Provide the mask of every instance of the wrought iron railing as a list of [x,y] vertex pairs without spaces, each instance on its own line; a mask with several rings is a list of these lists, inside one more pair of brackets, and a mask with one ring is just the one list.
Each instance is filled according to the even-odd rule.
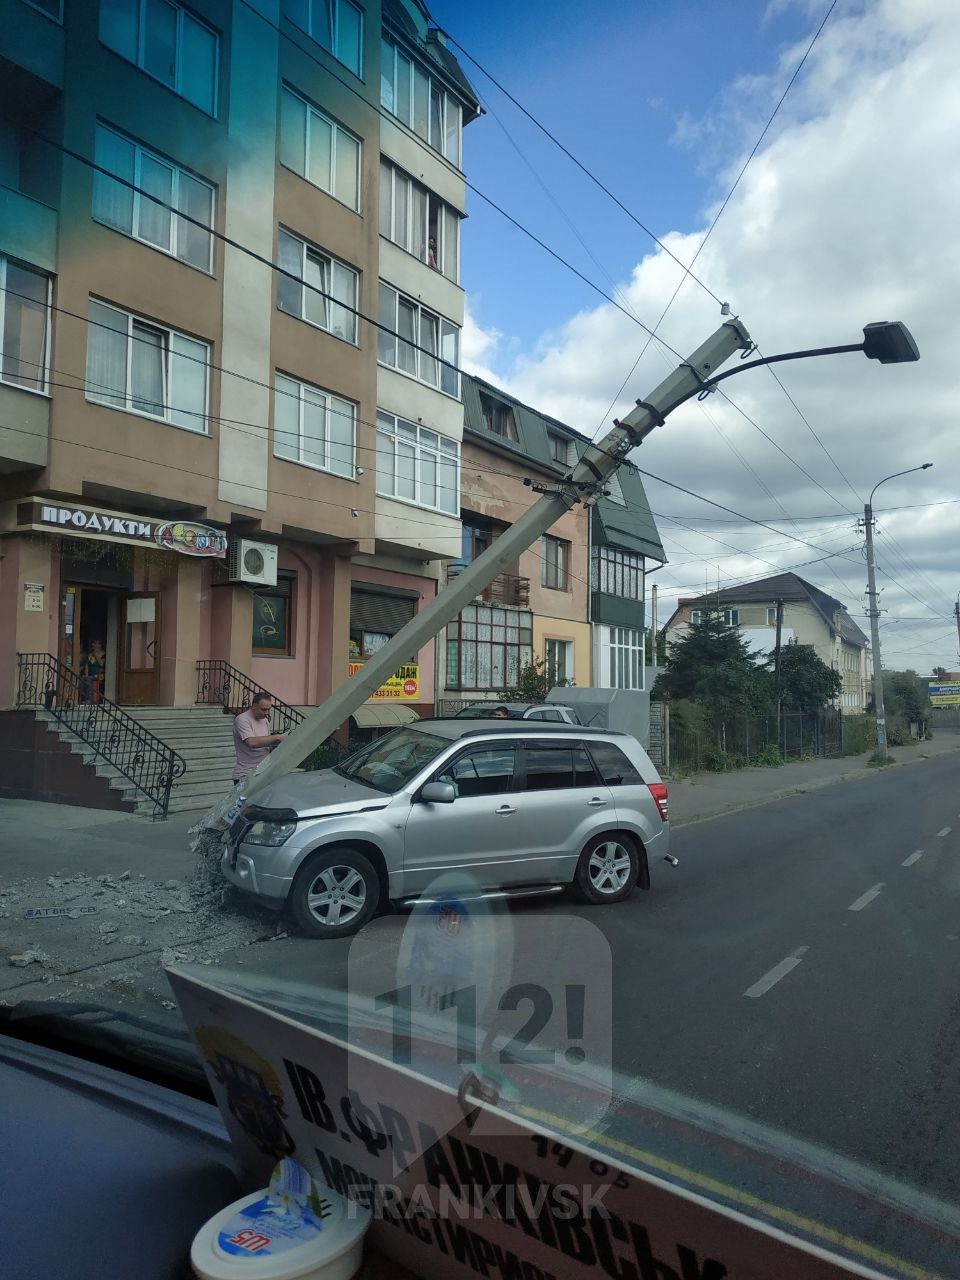
[[[206,705],[219,705],[227,712],[236,714],[250,706],[253,696],[258,693],[269,692],[226,660],[197,660],[197,690],[196,703]],[[270,693],[272,701],[271,726],[274,732],[290,732],[305,720],[303,713]]]
[[102,696],[96,686],[47,653],[17,653],[17,709],[35,708],[44,710],[73,733],[152,802],[154,820],[166,818],[172,787],[187,767],[184,758],[113,702]]

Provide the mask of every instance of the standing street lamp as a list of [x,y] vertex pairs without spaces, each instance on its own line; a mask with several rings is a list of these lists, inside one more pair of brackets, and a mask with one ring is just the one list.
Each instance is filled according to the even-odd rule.
[[875,492],[883,484],[895,478],[931,468],[934,464],[928,463],[896,473],[884,478],[875,485],[864,508],[864,517],[868,582],[869,611],[873,657],[872,685],[877,731],[877,752],[884,761],[888,758],[879,631],[879,612],[876,587],[873,536],[873,518],[872,503]]

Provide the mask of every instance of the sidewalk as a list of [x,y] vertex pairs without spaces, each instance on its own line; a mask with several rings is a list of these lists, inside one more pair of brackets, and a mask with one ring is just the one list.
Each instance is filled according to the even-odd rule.
[[[868,752],[861,755],[836,758],[819,758],[788,763],[779,768],[750,768],[724,773],[704,773],[680,779],[665,778],[669,791],[671,825],[675,828],[739,810],[754,807],[787,796],[876,775],[886,770],[867,768]],[[960,751],[960,735],[942,733],[930,741],[889,749],[894,764],[887,768],[903,767],[918,761]]]

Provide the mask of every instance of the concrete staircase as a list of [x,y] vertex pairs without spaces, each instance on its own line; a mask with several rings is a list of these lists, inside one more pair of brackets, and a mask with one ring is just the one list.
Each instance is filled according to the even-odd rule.
[[[123,710],[150,732],[181,755],[186,763],[186,772],[174,783],[169,804],[169,813],[208,809],[232,789],[232,775],[235,759],[232,731],[233,719],[218,706],[168,707],[143,707],[126,705]],[[152,807],[142,796],[137,808],[137,812],[152,812]]]

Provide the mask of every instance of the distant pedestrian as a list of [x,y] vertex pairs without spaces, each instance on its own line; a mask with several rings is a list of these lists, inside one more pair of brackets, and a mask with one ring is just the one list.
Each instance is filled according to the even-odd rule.
[[510,714],[508,708],[502,705],[496,708],[493,712],[493,718],[509,718]]
[[285,733],[272,733],[269,718],[273,708],[272,697],[262,691],[253,697],[250,708],[235,717],[233,731],[236,759],[233,775],[234,785],[253,772],[275,746],[285,738]]

